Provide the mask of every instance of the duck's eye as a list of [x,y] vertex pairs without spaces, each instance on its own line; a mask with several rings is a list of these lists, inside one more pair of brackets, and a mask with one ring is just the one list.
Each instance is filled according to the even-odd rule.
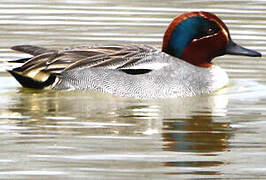
[[208,26],[207,26],[205,31],[206,35],[212,35],[218,32],[219,32],[220,29],[218,25],[216,25],[218,24],[213,21],[209,21],[209,22]]
[[199,28],[198,26],[198,33],[194,36],[194,40],[198,40],[204,38],[209,38],[213,36],[218,33],[221,29],[218,24],[214,21],[206,19],[201,19],[202,21],[200,24]]
[[215,34],[215,30],[213,28],[209,28],[207,31],[207,34],[210,35]]

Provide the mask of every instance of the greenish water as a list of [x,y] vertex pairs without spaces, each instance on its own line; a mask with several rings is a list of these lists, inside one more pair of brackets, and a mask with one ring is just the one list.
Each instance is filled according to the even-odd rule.
[[114,97],[110,95],[85,92],[43,91],[24,89],[4,70],[10,66],[5,61],[28,56],[8,49],[13,45],[24,44],[40,45],[49,48],[61,48],[86,44],[144,43],[160,47],[164,31],[170,21],[182,12],[203,10],[213,12],[226,22],[235,41],[242,45],[260,51],[264,56],[266,48],[266,1],[162,1],[131,1],[127,0],[91,1],[78,0],[74,1],[62,0],[48,1],[42,0],[38,1],[0,0],[0,129],[0,179],[171,179],[195,179],[199,178],[238,179],[266,179],[266,63],[265,58],[251,58],[232,56],[219,57],[214,62],[224,68],[230,76],[230,86],[216,95],[196,97],[159,100],[140,100]]

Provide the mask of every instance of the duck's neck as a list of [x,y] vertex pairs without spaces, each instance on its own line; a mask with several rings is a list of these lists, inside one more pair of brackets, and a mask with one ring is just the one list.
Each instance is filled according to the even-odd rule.
[[208,57],[208,55],[203,50],[201,51],[198,50],[199,48],[197,43],[193,43],[193,41],[190,45],[185,48],[180,58],[181,59],[189,63],[199,67],[208,68],[212,66],[213,64],[212,65],[211,61],[213,57]]

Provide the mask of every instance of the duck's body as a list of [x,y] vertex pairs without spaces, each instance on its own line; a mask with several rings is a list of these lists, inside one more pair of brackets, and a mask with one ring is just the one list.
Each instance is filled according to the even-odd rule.
[[[248,50],[238,46],[231,41],[227,28],[217,17],[209,13],[201,12],[197,13],[187,13],[174,20],[167,30],[164,39],[163,52],[152,47],[143,45],[89,46],[85,46],[58,51],[32,46],[15,46],[13,49],[27,53],[32,54],[34,57],[26,61],[21,67],[13,69],[10,73],[25,87],[34,88],[46,88],[58,90],[88,90],[109,93],[120,96],[143,98],[165,98],[181,96],[191,96],[211,93],[224,87],[228,82],[228,78],[224,70],[212,64],[210,59],[227,53],[251,56],[260,56],[260,54],[254,51]],[[175,39],[179,32],[188,25],[196,26],[197,29],[208,26],[206,32],[202,30],[196,35],[194,31],[187,34],[189,42],[185,43],[176,44]],[[200,44],[205,46],[208,45],[206,50]],[[217,41],[218,45],[212,44]]]
[[183,96],[193,96],[212,92],[223,87],[229,82],[226,74],[222,69],[217,66],[213,66],[210,68],[206,68],[196,67],[184,61],[177,60],[177,58],[168,55],[158,50],[154,50],[137,62],[121,67],[114,66],[106,67],[94,67],[96,68],[86,67],[63,72],[62,72],[58,82],[53,88],[56,89],[68,89],[91,90],[96,90],[101,92],[105,92],[121,96],[126,96],[142,98],[161,98]]

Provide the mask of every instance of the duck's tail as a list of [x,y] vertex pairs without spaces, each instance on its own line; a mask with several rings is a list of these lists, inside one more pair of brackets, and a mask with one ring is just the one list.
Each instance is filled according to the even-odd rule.
[[[10,63],[23,63],[23,65],[19,67],[9,70],[7,70],[22,86],[27,88],[42,89],[51,85],[55,82],[57,78],[57,74],[55,73],[49,72],[45,72],[38,68],[39,66],[35,68],[31,68],[35,66],[34,64],[29,65],[31,59],[32,61],[32,57],[28,57],[30,58],[25,58],[16,60],[8,61]],[[29,54],[34,56],[38,56],[42,54],[57,52],[54,50],[48,49],[36,46],[26,45],[21,45],[17,46],[13,46],[11,49]]]
[[27,76],[22,73],[18,71],[15,70],[18,68],[16,68],[12,70],[7,71],[22,85],[22,86],[27,88],[42,89],[51,85],[56,81],[56,75],[54,74],[49,74],[49,76],[47,76],[47,74],[42,78],[40,78],[41,75],[37,75],[39,76],[39,78],[32,78],[28,76]]

